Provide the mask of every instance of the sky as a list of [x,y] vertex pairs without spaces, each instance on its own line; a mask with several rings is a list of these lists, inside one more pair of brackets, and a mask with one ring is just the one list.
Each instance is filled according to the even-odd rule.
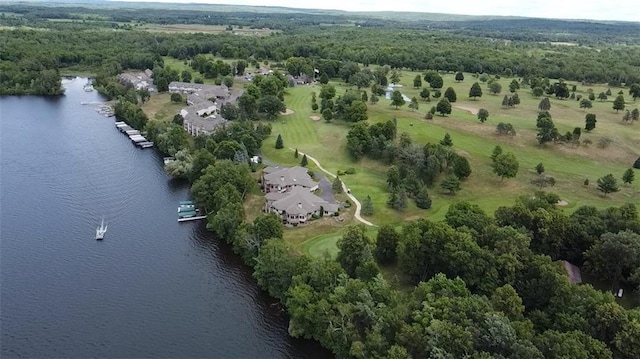
[[550,18],[606,20],[631,21],[640,21],[640,2],[636,0],[584,0],[580,1],[566,0],[324,0],[312,2],[297,0],[154,0],[134,0],[143,1],[181,3],[206,3],[261,6],[275,6],[322,9],[331,9],[351,11],[399,11],[441,13],[472,15],[493,15]]

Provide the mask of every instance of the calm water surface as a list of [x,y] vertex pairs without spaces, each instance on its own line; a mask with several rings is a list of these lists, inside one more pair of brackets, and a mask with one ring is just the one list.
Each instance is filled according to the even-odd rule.
[[[1,97],[0,103],[0,357],[63,357],[67,358],[106,357],[326,358],[331,356],[315,342],[290,338],[287,333],[288,319],[280,306],[258,289],[249,272],[227,246],[204,231],[204,223],[177,223],[176,211],[178,201],[188,199],[188,186],[168,179],[162,168],[162,157],[155,149],[139,150],[114,127],[114,118],[107,118],[94,111],[95,104],[103,101],[97,93],[82,91],[87,79],[64,80],[67,95],[55,99],[36,97]],[[95,241],[95,229],[103,216],[109,227],[104,241]]]

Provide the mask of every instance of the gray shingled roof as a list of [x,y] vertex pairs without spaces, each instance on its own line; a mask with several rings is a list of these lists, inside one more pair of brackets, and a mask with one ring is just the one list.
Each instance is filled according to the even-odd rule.
[[293,188],[290,192],[273,194],[270,193],[266,195],[267,199],[275,199],[275,201],[270,205],[278,211],[284,211],[288,214],[298,215],[303,213],[304,215],[318,211],[322,207],[325,211],[334,212],[338,211],[338,205],[330,203],[308,191],[306,188]]
[[310,188],[315,187],[318,183],[313,181],[307,172],[306,168],[298,166],[292,167],[283,167],[271,166],[263,169],[265,184],[288,186],[297,185]]

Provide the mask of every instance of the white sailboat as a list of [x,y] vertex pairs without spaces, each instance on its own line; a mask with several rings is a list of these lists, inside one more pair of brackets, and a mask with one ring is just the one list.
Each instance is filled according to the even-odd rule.
[[107,231],[108,225],[105,226],[104,221],[104,219],[103,218],[101,224],[96,230],[96,240],[101,240],[103,239],[105,234]]

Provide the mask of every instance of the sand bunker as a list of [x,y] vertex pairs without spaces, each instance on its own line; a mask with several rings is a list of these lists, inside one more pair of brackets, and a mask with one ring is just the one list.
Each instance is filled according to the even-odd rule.
[[568,202],[564,200],[561,200],[557,202],[556,205],[559,206],[567,206],[568,204]]
[[321,117],[316,115],[312,116],[310,116],[310,119],[314,121],[318,121],[321,120]]
[[294,111],[290,109],[286,109],[286,111],[281,113],[281,114],[287,116],[285,115],[290,115],[294,113]]
[[474,115],[477,115],[479,110],[478,108],[464,106],[458,105],[454,105],[454,107],[459,109],[467,111]]

